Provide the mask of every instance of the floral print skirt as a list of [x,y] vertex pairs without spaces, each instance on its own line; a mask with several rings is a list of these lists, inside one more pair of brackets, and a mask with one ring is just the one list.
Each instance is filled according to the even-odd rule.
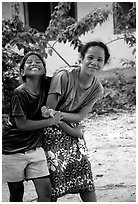
[[52,188],[52,201],[54,201],[58,198],[66,194],[76,193],[88,191],[92,191],[95,189],[92,174],[90,161],[88,159],[88,153],[85,141],[84,139],[78,139],[74,137],[66,135],[67,134],[55,126],[53,127],[49,127],[45,129],[45,134],[43,142],[43,147],[46,153],[49,169]]

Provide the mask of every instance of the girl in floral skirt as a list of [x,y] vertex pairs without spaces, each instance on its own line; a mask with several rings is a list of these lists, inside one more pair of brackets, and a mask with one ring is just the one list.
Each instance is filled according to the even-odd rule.
[[[89,160],[88,153],[85,141],[84,136],[80,139],[77,133],[79,130],[80,126],[78,126],[81,121],[88,113],[92,111],[92,108],[96,101],[102,97],[103,93],[103,87],[96,77],[97,74],[102,70],[104,66],[107,62],[110,56],[107,46],[103,42],[93,41],[84,45],[80,53],[81,59],[81,66],[77,67],[73,67],[66,69],[61,69],[57,71],[52,79],[46,106],[53,109],[57,111],[65,112],[64,121],[57,126],[47,127],[45,133],[45,135],[43,143],[43,147],[46,153],[48,161],[52,188],[52,201],[56,201],[60,197],[66,194],[79,193],[81,198],[83,202],[96,202],[95,190],[91,167],[91,164]],[[74,131],[74,137],[71,136],[74,129],[71,129],[71,127],[75,127],[77,131]]]

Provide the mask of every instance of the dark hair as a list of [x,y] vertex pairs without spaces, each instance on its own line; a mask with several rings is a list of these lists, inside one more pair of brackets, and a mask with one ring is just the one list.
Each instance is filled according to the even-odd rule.
[[103,42],[99,41],[93,41],[89,42],[82,46],[81,50],[80,51],[80,55],[83,60],[84,58],[86,53],[89,48],[94,46],[98,46],[104,49],[105,55],[105,62],[104,63],[106,64],[110,56],[109,51],[107,47]]
[[[31,51],[32,52],[29,52],[24,56],[22,60],[19,68],[20,74],[21,75],[21,72],[23,69],[24,71],[24,67],[25,63],[29,56],[34,55],[38,56],[39,58],[42,62],[45,69],[46,71],[46,65],[43,58],[40,53]],[[22,78],[22,79],[25,83],[26,79],[26,76],[21,76]]]
[[[46,88],[45,85],[45,81],[47,78],[45,74],[44,74],[41,79],[40,91],[40,95],[39,102],[37,108],[33,114],[32,116],[35,115],[35,114],[39,109],[42,105],[43,100],[45,96],[46,91],[45,88]],[[21,73],[21,72],[24,68],[25,63],[29,56],[34,55],[38,56],[39,58],[42,62],[45,69],[46,71],[46,65],[43,59],[43,58],[40,53],[31,51],[32,52],[29,52],[24,56],[22,60],[19,68],[20,70],[20,75]],[[25,82],[26,80],[26,76],[22,76],[22,81]]]

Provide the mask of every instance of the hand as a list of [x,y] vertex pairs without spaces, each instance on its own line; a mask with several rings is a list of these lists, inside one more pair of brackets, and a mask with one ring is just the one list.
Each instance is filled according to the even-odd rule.
[[76,134],[75,135],[76,137],[82,139],[83,137],[83,131],[81,126],[77,126],[72,129],[74,129]]
[[56,111],[56,112],[53,118],[53,125],[56,125],[63,122],[61,120],[65,117],[65,113],[59,112],[61,111]]
[[53,118],[56,112],[55,110],[51,109],[47,108],[49,107],[44,106],[41,108],[42,116],[46,118],[52,117]]

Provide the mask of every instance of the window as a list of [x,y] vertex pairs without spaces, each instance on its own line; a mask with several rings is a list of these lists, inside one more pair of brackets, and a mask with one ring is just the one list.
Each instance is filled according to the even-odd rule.
[[[114,33],[117,33],[118,25],[119,27],[121,21],[122,29],[122,33],[125,28],[125,18],[128,14],[130,9],[132,9],[133,5],[133,2],[117,2],[113,4],[113,13],[114,29]],[[129,28],[130,30],[134,30],[136,27],[136,26],[135,22],[131,21],[131,23],[129,20],[128,25],[129,23]],[[124,25],[124,29],[123,27]]]
[[[45,32],[45,31],[49,24],[50,18],[51,20],[51,15],[53,12],[55,6],[57,6],[58,2],[54,2],[50,3],[51,2],[27,2],[29,3],[24,2],[24,9],[25,19],[25,23],[31,27],[36,29],[41,32]],[[70,16],[76,19],[76,3],[74,2],[75,3],[71,3],[71,8],[69,12],[69,16]]]

